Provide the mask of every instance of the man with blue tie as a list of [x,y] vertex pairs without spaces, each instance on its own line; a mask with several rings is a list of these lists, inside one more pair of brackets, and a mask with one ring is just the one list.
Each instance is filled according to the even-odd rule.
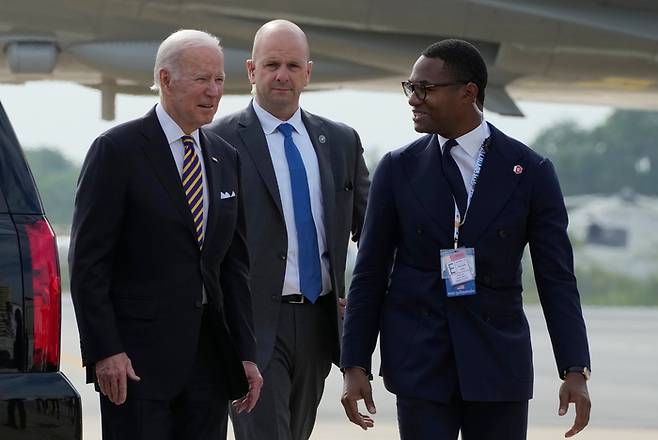
[[236,411],[250,411],[258,400],[262,379],[255,363],[256,352],[248,277],[248,259],[238,153],[226,141],[200,128],[212,120],[223,92],[224,76],[223,52],[216,37],[197,30],[181,30],[170,35],[159,47],[154,66],[154,88],[160,93],[160,102],[143,117],[112,128],[94,140],[83,165],[76,194],[70,248],[71,291],[80,334],[82,357],[88,379],[100,393],[103,440],[203,440],[220,438],[229,400],[233,398]]
[[576,407],[575,422],[565,435],[571,437],[588,425],[590,407],[586,383],[590,367],[588,343],[574,274],[572,249],[567,234],[567,212],[552,163],[484,121],[482,113],[488,70],[477,48],[462,40],[443,40],[428,47],[414,65],[410,79],[401,83],[412,109],[414,128],[426,135],[404,147],[386,154],[375,172],[346,312],[341,362],[345,372],[342,402],[349,420],[367,430],[374,425],[372,418],[358,412],[357,401],[363,398],[371,415],[376,410],[370,388],[371,357],[379,334],[381,351],[381,374],[387,389],[396,395],[401,440],[456,440],[460,432],[463,440],[521,440],[526,438],[528,401],[532,396],[533,372],[529,329],[522,305],[521,260],[525,246],[529,243],[539,295],[554,349],[558,375],[563,381],[559,395],[559,415],[564,415],[572,401]]
[[356,242],[361,232],[368,186],[368,176],[358,135],[352,128],[306,112],[299,107],[299,96],[310,80],[312,65],[305,33],[297,26],[286,20],[275,20],[262,26],[255,35],[251,59],[246,62],[247,73],[255,95],[248,107],[213,124],[211,129],[231,143],[242,155],[242,185],[244,194],[257,346],[258,364],[264,376],[264,386],[260,401],[252,413],[243,415],[231,414],[236,438],[240,440],[307,440],[311,434],[326,378],[333,362],[338,363],[347,247],[350,235]]

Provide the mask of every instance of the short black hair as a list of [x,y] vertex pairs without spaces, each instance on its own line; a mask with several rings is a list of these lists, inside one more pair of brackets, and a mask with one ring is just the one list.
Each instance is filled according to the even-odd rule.
[[473,45],[466,41],[458,39],[446,39],[432,44],[423,51],[422,55],[428,58],[438,58],[442,60],[446,68],[450,70],[455,81],[459,81],[472,82],[478,86],[478,94],[477,99],[480,106],[484,104],[486,86],[488,77],[487,68],[483,58],[478,49]]

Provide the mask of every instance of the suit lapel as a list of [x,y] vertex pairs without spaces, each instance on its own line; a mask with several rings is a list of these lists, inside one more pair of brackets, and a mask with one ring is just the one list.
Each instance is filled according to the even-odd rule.
[[335,215],[335,186],[331,158],[332,140],[321,121],[306,112],[302,110],[302,119],[307,130],[317,157],[319,167],[323,205],[325,232],[325,237],[328,249],[330,249],[333,238],[333,234],[331,226]]
[[408,181],[419,202],[426,212],[445,233],[451,238],[453,233],[452,227],[454,222],[454,200],[450,192],[441,167],[440,148],[436,134],[424,137],[428,140],[425,146],[420,145],[418,151],[405,151],[403,162]]
[[246,150],[251,157],[282,218],[283,218],[283,212],[276,177],[267,143],[261,126],[251,104],[242,114],[239,123],[240,126],[238,131]]
[[142,147],[143,151],[149,159],[159,180],[170,196],[175,207],[179,211],[192,236],[196,241],[194,222],[182,185],[180,176],[177,169],[166,137],[160,125],[155,112],[155,107],[143,118],[143,130],[147,141]]
[[519,151],[507,145],[504,135],[494,127],[490,125],[491,133],[491,139],[468,211],[466,220],[461,230],[461,242],[471,246],[475,244],[480,236],[497,216],[507,203],[521,179],[523,174],[514,172],[514,166],[519,165],[526,169],[526,165]]
[[[205,229],[206,233],[204,239],[205,244],[212,238],[213,231],[215,231],[218,216],[217,207],[217,199],[221,186],[221,172],[220,159],[210,148],[210,142],[207,136],[202,129],[199,129],[199,135],[204,163],[208,188],[208,208],[207,220]],[[208,249],[204,243],[203,250]]]

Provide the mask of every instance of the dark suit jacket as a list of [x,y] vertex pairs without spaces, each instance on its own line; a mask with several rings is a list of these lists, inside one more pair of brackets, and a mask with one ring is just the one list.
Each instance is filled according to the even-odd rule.
[[[370,369],[372,352],[379,332],[382,358],[381,372],[388,390],[404,396],[446,402],[452,397],[459,383],[462,399],[478,401],[517,401],[532,398],[533,371],[529,328],[522,306],[521,261],[524,248],[529,242],[539,294],[553,345],[558,371],[574,366],[590,366],[588,346],[573,269],[572,249],[566,232],[567,212],[552,163],[490,125],[491,141],[460,238],[460,245],[475,248],[477,295],[448,299],[440,271],[440,249],[452,249],[454,203],[441,167],[440,148],[436,135],[427,135],[383,158],[374,176],[365,223],[349,296],[343,339],[342,367],[360,366]],[[520,175],[513,171],[515,164],[524,167]]]
[[[248,265],[243,208],[243,190],[240,183],[238,154],[231,146],[213,133],[199,132],[209,189],[208,217],[204,245],[201,251],[195,237],[193,220],[166,137],[153,108],[145,117],[117,126],[98,137],[92,145],[84,162],[77,189],[69,255],[72,294],[80,333],[83,362],[91,379],[95,362],[111,355],[126,351],[141,382],[130,382],[129,394],[151,399],[169,399],[181,390],[195,359],[202,312],[202,286],[204,286],[214,313],[218,351],[225,367],[224,373],[233,398],[246,394],[247,387],[241,360],[255,360],[255,344],[248,278]],[[238,196],[221,200],[219,192],[234,192]]]
[[[247,223],[247,238],[251,264],[251,289],[253,296],[254,317],[258,344],[258,364],[263,370],[271,357],[275,339],[285,271],[288,241],[276,178],[264,133],[251,103],[245,110],[223,118],[211,125],[210,129],[224,138],[240,152],[242,160],[242,182]],[[338,361],[341,319],[337,311],[337,297],[344,297],[344,272],[350,231],[354,242],[358,240],[361,232],[369,183],[367,169],[362,155],[363,151],[358,135],[351,127],[302,111],[302,118],[314,147],[319,165],[323,199],[325,233],[329,253],[330,269],[334,300],[322,302],[335,325],[330,329],[331,339],[327,341],[328,346],[333,348],[335,361]],[[319,140],[323,135],[324,143]]]

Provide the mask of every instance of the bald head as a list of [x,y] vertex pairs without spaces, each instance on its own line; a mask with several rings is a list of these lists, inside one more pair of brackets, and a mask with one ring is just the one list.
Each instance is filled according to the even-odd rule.
[[278,19],[265,23],[256,33],[254,39],[252,51],[252,59],[256,60],[258,57],[263,55],[263,47],[267,41],[269,46],[279,47],[284,43],[295,45],[306,54],[306,61],[310,60],[310,48],[305,34],[299,26],[287,20]]
[[268,112],[281,120],[286,121],[295,113],[299,106],[299,97],[304,88],[309,84],[312,68],[312,63],[309,59],[309,46],[304,32],[292,22],[284,20],[275,20],[267,23],[260,28],[255,35],[252,53],[252,59],[246,61],[246,67],[249,79],[253,87],[256,102]]

